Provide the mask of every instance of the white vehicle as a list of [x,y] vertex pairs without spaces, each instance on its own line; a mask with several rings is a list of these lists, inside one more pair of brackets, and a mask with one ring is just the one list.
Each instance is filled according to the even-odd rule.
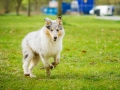
[[106,5],[99,5],[101,6],[97,6],[93,8],[93,9],[88,12],[91,14],[97,14],[95,15],[100,16],[113,15],[114,13],[114,6]]

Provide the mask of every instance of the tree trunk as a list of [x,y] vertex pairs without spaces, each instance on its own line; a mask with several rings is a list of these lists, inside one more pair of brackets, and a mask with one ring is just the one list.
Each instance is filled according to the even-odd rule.
[[16,14],[19,15],[19,11],[21,4],[22,0],[17,0],[17,5],[16,10]]
[[58,16],[62,16],[62,0],[58,0]]
[[34,0],[35,6],[35,10],[38,15],[39,8],[38,7],[38,1],[36,0]]
[[28,16],[30,16],[30,6],[31,8],[30,4],[30,0],[28,0]]
[[9,0],[5,0],[5,6],[4,4],[5,13],[9,13],[9,7],[10,1]]

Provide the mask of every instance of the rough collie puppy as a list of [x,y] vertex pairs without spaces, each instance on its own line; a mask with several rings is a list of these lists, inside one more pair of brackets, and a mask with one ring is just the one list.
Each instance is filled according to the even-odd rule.
[[[62,23],[62,19],[59,15],[56,20],[52,20],[48,18],[46,18],[44,19],[46,23],[45,26],[41,27],[43,28],[37,31],[32,32],[27,35],[26,36],[23,40],[22,43],[23,61],[23,69],[25,76],[36,77],[36,76],[32,74],[32,69],[36,66],[40,59],[43,62],[45,70],[46,70],[46,73],[49,77],[50,75],[50,69],[54,68],[59,64],[60,60],[60,53],[62,50],[62,40],[65,33],[64,30]],[[54,58],[54,60],[51,64],[49,61],[49,58],[52,57]]]

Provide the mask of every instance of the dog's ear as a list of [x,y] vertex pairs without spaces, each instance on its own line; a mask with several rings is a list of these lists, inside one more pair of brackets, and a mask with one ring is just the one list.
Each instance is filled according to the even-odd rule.
[[62,25],[62,16],[58,16],[56,21],[58,21],[56,22],[60,25]]
[[49,26],[52,24],[51,19],[47,18],[43,19],[46,21],[46,25]]

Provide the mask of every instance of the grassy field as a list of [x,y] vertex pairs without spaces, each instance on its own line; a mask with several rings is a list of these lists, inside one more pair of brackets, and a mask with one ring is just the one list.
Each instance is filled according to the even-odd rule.
[[64,46],[63,50],[61,54],[61,61],[59,65],[53,70],[52,70],[50,78],[45,76],[45,72],[44,70],[40,70],[40,67],[44,65],[41,62],[34,68],[33,73],[38,77],[36,78],[31,78],[23,76],[22,63],[21,42],[25,35],[30,32],[36,30],[37,30],[42,27],[45,23],[43,19],[47,17],[54,19],[57,17],[55,16],[30,16],[32,17],[22,16],[7,15],[3,16],[0,16],[0,90],[120,90],[120,21],[114,21],[98,20],[94,18],[96,17],[86,16],[63,16],[63,21],[66,34],[65,35],[63,42],[63,46]]

